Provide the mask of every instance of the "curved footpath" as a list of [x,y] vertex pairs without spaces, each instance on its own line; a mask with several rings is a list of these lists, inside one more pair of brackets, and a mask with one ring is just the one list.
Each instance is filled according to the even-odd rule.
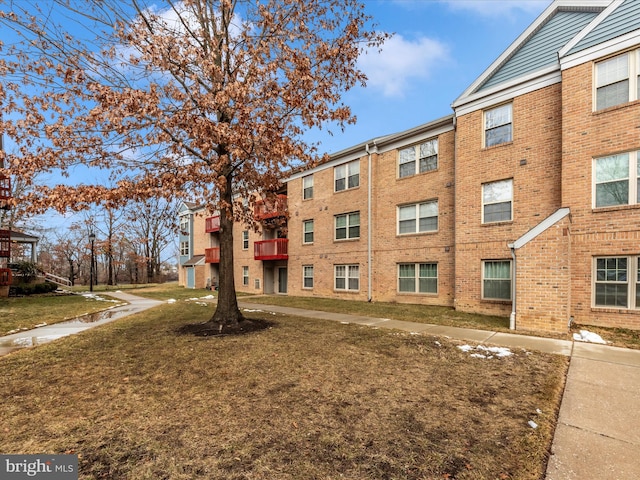
[[[350,315],[244,302],[240,301],[240,308],[266,311],[291,315],[427,334],[445,336],[465,341],[532,350],[571,357],[566,383],[546,475],[547,480],[624,480],[640,478],[640,359],[640,351],[607,346],[513,334]],[[22,342],[22,346],[39,344],[38,338],[48,341],[85,330],[153,307],[163,303],[122,292],[109,292],[109,295],[128,302],[128,304],[110,309],[108,317],[92,323],[67,322],[18,333],[0,338],[0,356],[14,349],[3,347],[8,342]]]

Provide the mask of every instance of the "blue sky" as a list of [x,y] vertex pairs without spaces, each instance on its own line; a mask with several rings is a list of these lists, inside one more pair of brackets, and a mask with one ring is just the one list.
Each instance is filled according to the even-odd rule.
[[[324,131],[309,132],[305,138],[310,142],[321,141],[320,153],[333,153],[373,138],[409,129],[452,113],[451,104],[537,17],[550,4],[552,0],[363,0],[379,29],[395,35],[384,44],[382,53],[375,52],[361,58],[361,67],[369,77],[367,88],[357,88],[347,93],[343,99],[352,109],[358,120],[356,124],[348,126],[344,132],[335,132],[331,137]],[[53,212],[36,219],[37,223],[59,227],[69,226],[79,215],[61,217]]]
[[333,153],[373,138],[402,131],[453,113],[450,104],[537,18],[552,0],[364,0],[368,10],[378,24],[378,29],[396,34],[384,45],[381,55],[368,55],[362,58],[361,67],[369,77],[367,88],[358,88],[347,93],[344,99],[359,119],[356,125],[348,126],[344,133],[337,132],[331,137],[324,132],[308,134],[308,140],[322,141],[321,152]]

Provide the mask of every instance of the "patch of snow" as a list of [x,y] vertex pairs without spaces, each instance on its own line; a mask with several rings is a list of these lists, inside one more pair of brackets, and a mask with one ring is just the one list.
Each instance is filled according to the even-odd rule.
[[196,302],[197,305],[206,306],[208,306],[208,303],[204,302],[198,302],[200,301]]
[[536,429],[538,427],[537,423],[532,420],[530,420],[529,422],[528,420],[528,425],[532,428]]
[[176,299],[170,298],[172,299],[168,299],[167,302],[167,303],[171,304],[176,303]]
[[485,353],[473,353],[469,356],[476,358],[493,358],[494,356],[500,358],[506,357],[512,355],[510,349],[503,347],[488,347],[483,345],[479,345],[475,347],[468,345],[462,345],[457,347],[464,352],[471,352],[475,350]]
[[211,295],[207,295],[203,297],[200,298],[202,299],[215,299],[215,296],[210,294]]
[[245,312],[253,313],[256,312],[263,312],[263,310],[257,309],[244,309]]
[[36,324],[34,327],[36,328],[46,326],[47,324],[46,322],[42,322],[44,323]]
[[595,333],[584,330],[580,330],[580,333],[573,333],[573,340],[577,341],[602,344],[608,343],[604,340],[603,340],[601,336]]
[[435,344],[440,347],[442,346],[440,342],[439,341],[435,341]]

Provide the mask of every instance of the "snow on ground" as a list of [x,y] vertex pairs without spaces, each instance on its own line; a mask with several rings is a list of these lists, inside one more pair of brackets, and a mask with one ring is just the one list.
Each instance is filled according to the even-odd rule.
[[607,343],[602,337],[595,333],[584,330],[580,330],[580,333],[573,333],[573,340],[577,341],[602,344],[606,344]]
[[96,294],[91,293],[87,292],[80,294],[88,300],[92,299],[92,300],[108,302],[117,303],[121,303],[121,300],[117,299],[107,299]]
[[510,349],[503,347],[488,347],[483,345],[479,345],[474,347],[469,345],[463,345],[457,347],[465,353],[474,352],[469,355],[474,358],[486,358],[490,359],[496,357],[501,358],[506,357],[512,355]]
[[172,299],[168,299],[167,302],[167,303],[171,304],[176,303],[176,299],[170,298]]

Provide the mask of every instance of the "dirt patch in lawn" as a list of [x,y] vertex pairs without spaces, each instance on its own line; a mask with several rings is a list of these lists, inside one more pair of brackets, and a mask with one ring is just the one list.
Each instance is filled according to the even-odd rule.
[[79,455],[80,479],[262,479],[266,480],[323,479],[543,479],[567,367],[567,358],[516,349],[502,356],[447,339],[302,318],[252,313],[251,320],[272,323],[272,327],[246,335],[211,338],[175,334],[180,327],[210,316],[212,308],[178,302],[28,351],[19,352],[0,359],[0,415],[3,420],[0,450],[4,453],[70,453]]

